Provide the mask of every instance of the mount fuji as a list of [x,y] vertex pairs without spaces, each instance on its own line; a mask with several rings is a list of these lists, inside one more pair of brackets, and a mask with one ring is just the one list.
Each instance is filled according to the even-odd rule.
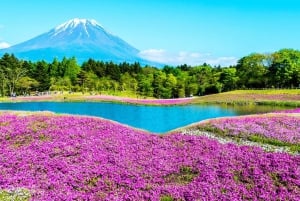
[[107,62],[111,61],[115,63],[127,62],[130,63],[138,62],[143,65],[159,66],[163,65],[155,62],[149,61],[142,58],[138,55],[139,50],[135,48],[117,36],[110,33],[103,28],[99,23],[94,20],[82,19],[75,18],[60,25],[52,29],[48,32],[40,35],[34,38],[16,45],[0,50],[0,55],[7,53],[12,53],[19,58],[32,61],[43,60],[50,62],[55,58],[60,60],[64,57],[75,57],[79,63],[86,61],[91,58],[95,60],[99,60]]

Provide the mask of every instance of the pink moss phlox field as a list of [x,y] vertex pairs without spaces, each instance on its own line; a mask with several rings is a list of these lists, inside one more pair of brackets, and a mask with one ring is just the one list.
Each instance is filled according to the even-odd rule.
[[209,123],[211,127],[216,128],[232,136],[236,136],[237,135],[246,137],[252,135],[260,135],[267,138],[270,138],[289,143],[296,144],[300,143],[300,116],[293,116],[277,113],[279,114],[267,115],[262,115],[246,116],[229,118],[225,118],[213,120],[210,120]]
[[193,98],[185,98],[167,99],[139,99],[122,97],[103,95],[95,95],[93,96],[87,96],[86,99],[89,100],[116,101],[126,103],[134,104],[153,105],[177,105],[188,104],[192,102],[193,100]]
[[162,99],[152,99],[134,98],[130,98],[117,96],[105,95],[91,95],[87,96],[71,97],[66,96],[66,97],[61,96],[49,95],[45,95],[41,96],[31,96],[23,97],[21,96],[14,98],[9,99],[12,101],[43,101],[68,101],[72,100],[91,101],[99,101],[114,102],[118,102],[130,104],[152,105],[183,105],[193,103],[191,102],[195,99],[191,97],[187,98]]
[[300,113],[300,108],[296,108],[296,109],[285,110],[281,111],[277,111],[277,113]]
[[170,196],[178,200],[297,200],[300,196],[300,157],[284,153],[268,153],[257,147],[243,146],[238,146],[234,144],[222,144],[214,140],[202,136],[184,135],[180,133],[176,133],[163,136],[154,135],[102,119],[89,117],[45,115],[40,114],[23,116],[10,113],[1,113],[0,118],[0,141],[1,145],[0,160],[0,189],[8,189],[24,188],[30,190],[32,195],[31,200],[139,200],[159,200],[164,196]]

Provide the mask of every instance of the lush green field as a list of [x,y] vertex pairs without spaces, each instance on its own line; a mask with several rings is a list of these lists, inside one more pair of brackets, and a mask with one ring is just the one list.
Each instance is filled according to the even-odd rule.
[[283,90],[271,89],[266,90],[239,90],[216,94],[204,96],[195,98],[193,103],[214,103],[237,104],[260,104],[271,105],[275,105],[296,106],[294,107],[300,106],[300,89],[287,89]]

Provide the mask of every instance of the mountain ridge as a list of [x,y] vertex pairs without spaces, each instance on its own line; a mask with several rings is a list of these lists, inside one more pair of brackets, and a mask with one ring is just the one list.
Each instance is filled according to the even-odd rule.
[[130,63],[138,62],[144,65],[162,66],[159,63],[152,61],[145,60],[138,55],[140,51],[119,37],[105,30],[96,20],[90,19],[84,19],[74,18],[51,29],[47,32],[39,35],[33,38],[10,47],[0,50],[0,55],[6,53],[12,53],[21,59],[32,60],[32,61],[43,60],[50,62],[55,58],[60,60],[64,57],[75,57],[79,63],[82,63],[90,58],[107,62],[111,61],[117,63],[127,62]]

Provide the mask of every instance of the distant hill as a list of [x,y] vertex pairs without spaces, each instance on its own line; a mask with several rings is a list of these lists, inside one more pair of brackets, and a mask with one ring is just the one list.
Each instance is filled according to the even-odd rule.
[[64,57],[75,57],[79,63],[86,61],[90,58],[97,60],[101,60],[106,62],[111,61],[115,63],[127,62],[130,63],[138,62],[143,65],[162,66],[161,64],[143,59],[138,55],[139,50],[135,48],[117,36],[112,34],[107,31],[98,23],[94,20],[82,19],[75,18],[56,27],[47,32],[29,40],[5,49],[0,49],[0,57],[5,53],[12,53],[19,58],[33,61],[42,60],[50,62],[55,58],[60,59]]

